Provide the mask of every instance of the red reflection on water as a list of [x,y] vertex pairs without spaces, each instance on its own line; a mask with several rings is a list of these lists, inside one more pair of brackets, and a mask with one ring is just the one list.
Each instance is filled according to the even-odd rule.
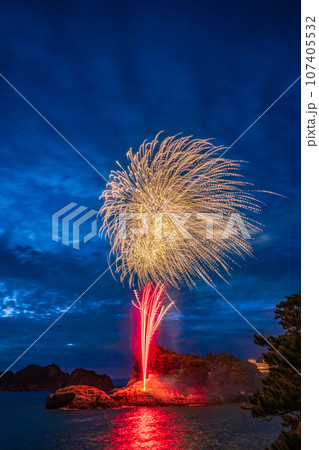
[[106,444],[105,448],[121,450],[139,449],[144,448],[144,449],[163,450],[184,448],[187,441],[186,433],[187,429],[178,422],[177,416],[173,413],[169,413],[161,408],[143,407],[137,408],[128,408],[124,411],[116,416],[111,422],[114,428],[110,433],[102,438],[102,442]]

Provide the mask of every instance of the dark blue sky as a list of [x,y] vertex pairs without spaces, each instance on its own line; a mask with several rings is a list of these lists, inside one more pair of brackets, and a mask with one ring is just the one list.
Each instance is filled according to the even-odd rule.
[[[168,135],[181,132],[199,137],[214,137],[216,145],[230,145],[299,75],[299,1],[230,2],[200,1],[20,1],[12,2],[4,0],[0,4],[0,33],[1,73],[27,97],[106,178],[115,166],[116,159],[125,164],[125,153],[131,147],[136,150],[144,139],[152,139],[161,129]],[[0,78],[1,200],[1,267],[0,370],[4,370],[53,320],[87,288],[106,267],[106,243],[96,236],[78,251],[51,240],[51,215],[72,201],[96,210],[102,205],[98,199],[106,183]],[[299,147],[300,85],[299,81],[228,153],[228,157],[250,162],[242,169],[246,177],[259,189],[274,191],[288,197],[284,198],[262,194],[258,197],[267,203],[259,219],[266,226],[253,243],[256,259],[244,262],[227,284],[214,278],[217,288],[265,335],[280,331],[273,317],[274,306],[285,296],[300,290],[300,160]],[[19,361],[14,371],[30,363],[47,364],[55,362],[68,370],[81,366],[119,377],[130,376],[132,328],[130,314],[132,293],[107,274]],[[158,341],[167,348],[186,353],[230,352],[245,359],[262,353],[253,342],[254,331],[211,289],[200,284],[195,291],[182,290],[174,294],[181,313],[173,313],[165,319]]]

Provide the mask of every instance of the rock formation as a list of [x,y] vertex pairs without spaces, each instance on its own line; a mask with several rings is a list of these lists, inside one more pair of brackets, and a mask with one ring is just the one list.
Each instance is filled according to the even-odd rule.
[[208,353],[204,358],[209,364],[210,370],[207,385],[209,394],[217,396],[223,402],[247,401],[248,397],[254,392],[261,387],[261,380],[263,375],[259,372],[256,366],[246,361],[241,360],[233,355],[225,353],[220,353],[216,354]]
[[[108,375],[100,375],[91,370],[77,369],[70,374],[63,372],[55,363],[45,367],[31,365],[16,373],[8,372],[0,379],[0,390],[57,390],[56,394],[51,394],[47,400],[47,408],[103,408],[123,406],[154,405],[174,405],[197,404],[212,402],[223,402],[246,401],[249,395],[260,387],[262,375],[258,371],[255,365],[241,360],[233,355],[224,353],[215,354],[209,353],[203,357],[196,355],[182,354],[172,351],[165,350],[160,347],[152,346],[150,360],[151,364],[145,392],[142,385],[139,358],[135,357],[134,371],[131,378],[126,387],[119,389],[113,389],[113,383]],[[109,392],[107,396],[104,391]]]
[[70,386],[57,390],[55,394],[51,394],[47,397],[46,404],[47,409],[59,408],[72,409],[101,409],[118,407],[118,403],[105,393],[105,392],[91,386],[82,385],[78,386]]
[[67,385],[67,380],[70,374],[64,373],[55,363],[45,367],[33,364],[28,366],[21,370],[15,373],[11,372],[10,376],[4,375],[0,380],[0,390],[19,391],[32,391],[53,390],[58,389]]
[[[211,401],[230,402],[247,400],[249,395],[258,389],[261,385],[261,375],[255,366],[247,361],[243,361],[233,355],[224,353],[213,354],[209,353],[203,357],[197,355],[179,354],[177,352],[165,350],[162,347],[156,346],[151,347],[152,359],[152,366],[149,371],[154,375],[166,380],[171,387],[176,391],[185,396],[192,394],[203,397]],[[135,355],[135,362],[133,374],[127,386],[128,388],[141,378],[140,364],[138,359]]]
[[37,365],[30,365],[23,369],[15,373],[8,371],[0,380],[0,390],[17,391],[37,391],[54,390],[73,385],[89,385],[105,391],[109,391],[114,387],[111,378],[107,375],[101,375],[91,370],[80,369],[76,369],[70,374],[64,372],[55,364],[51,364],[51,365],[44,367]]
[[79,368],[74,370],[71,374],[67,381],[67,386],[76,385],[88,385],[104,391],[110,391],[114,387],[113,383],[111,379],[108,375],[104,374],[98,374],[92,370],[87,370]]
[[117,401],[120,406],[162,406],[200,404],[209,403],[209,400],[201,393],[194,390],[192,393],[188,393],[183,394],[174,389],[168,378],[151,375],[147,381],[147,387],[145,391],[143,389],[143,382],[139,381],[121,389],[114,390],[111,394],[113,399]]

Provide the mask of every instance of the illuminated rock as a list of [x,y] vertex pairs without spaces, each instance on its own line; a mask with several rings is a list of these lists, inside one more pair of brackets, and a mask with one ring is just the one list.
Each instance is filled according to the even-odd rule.
[[124,388],[113,392],[113,398],[122,406],[163,406],[178,405],[201,404],[208,403],[207,398],[200,394],[194,392],[187,395],[183,395],[170,386],[168,382],[160,377],[151,376],[147,379],[145,392],[143,388],[143,381],[139,381]]
[[94,387],[83,385],[76,386],[70,386],[57,390],[55,394],[51,394],[47,397],[46,404],[47,409],[59,408],[74,409],[100,409],[118,407],[118,403],[104,392]]

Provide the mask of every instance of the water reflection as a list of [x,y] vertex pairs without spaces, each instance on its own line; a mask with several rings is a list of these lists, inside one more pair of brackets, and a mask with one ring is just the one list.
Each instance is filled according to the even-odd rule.
[[180,423],[176,414],[172,410],[172,413],[159,408],[140,407],[138,408],[127,408],[111,420],[113,428],[108,434],[103,437],[102,441],[107,449],[127,450],[144,448],[145,449],[162,450],[186,448],[187,438],[187,428]]

